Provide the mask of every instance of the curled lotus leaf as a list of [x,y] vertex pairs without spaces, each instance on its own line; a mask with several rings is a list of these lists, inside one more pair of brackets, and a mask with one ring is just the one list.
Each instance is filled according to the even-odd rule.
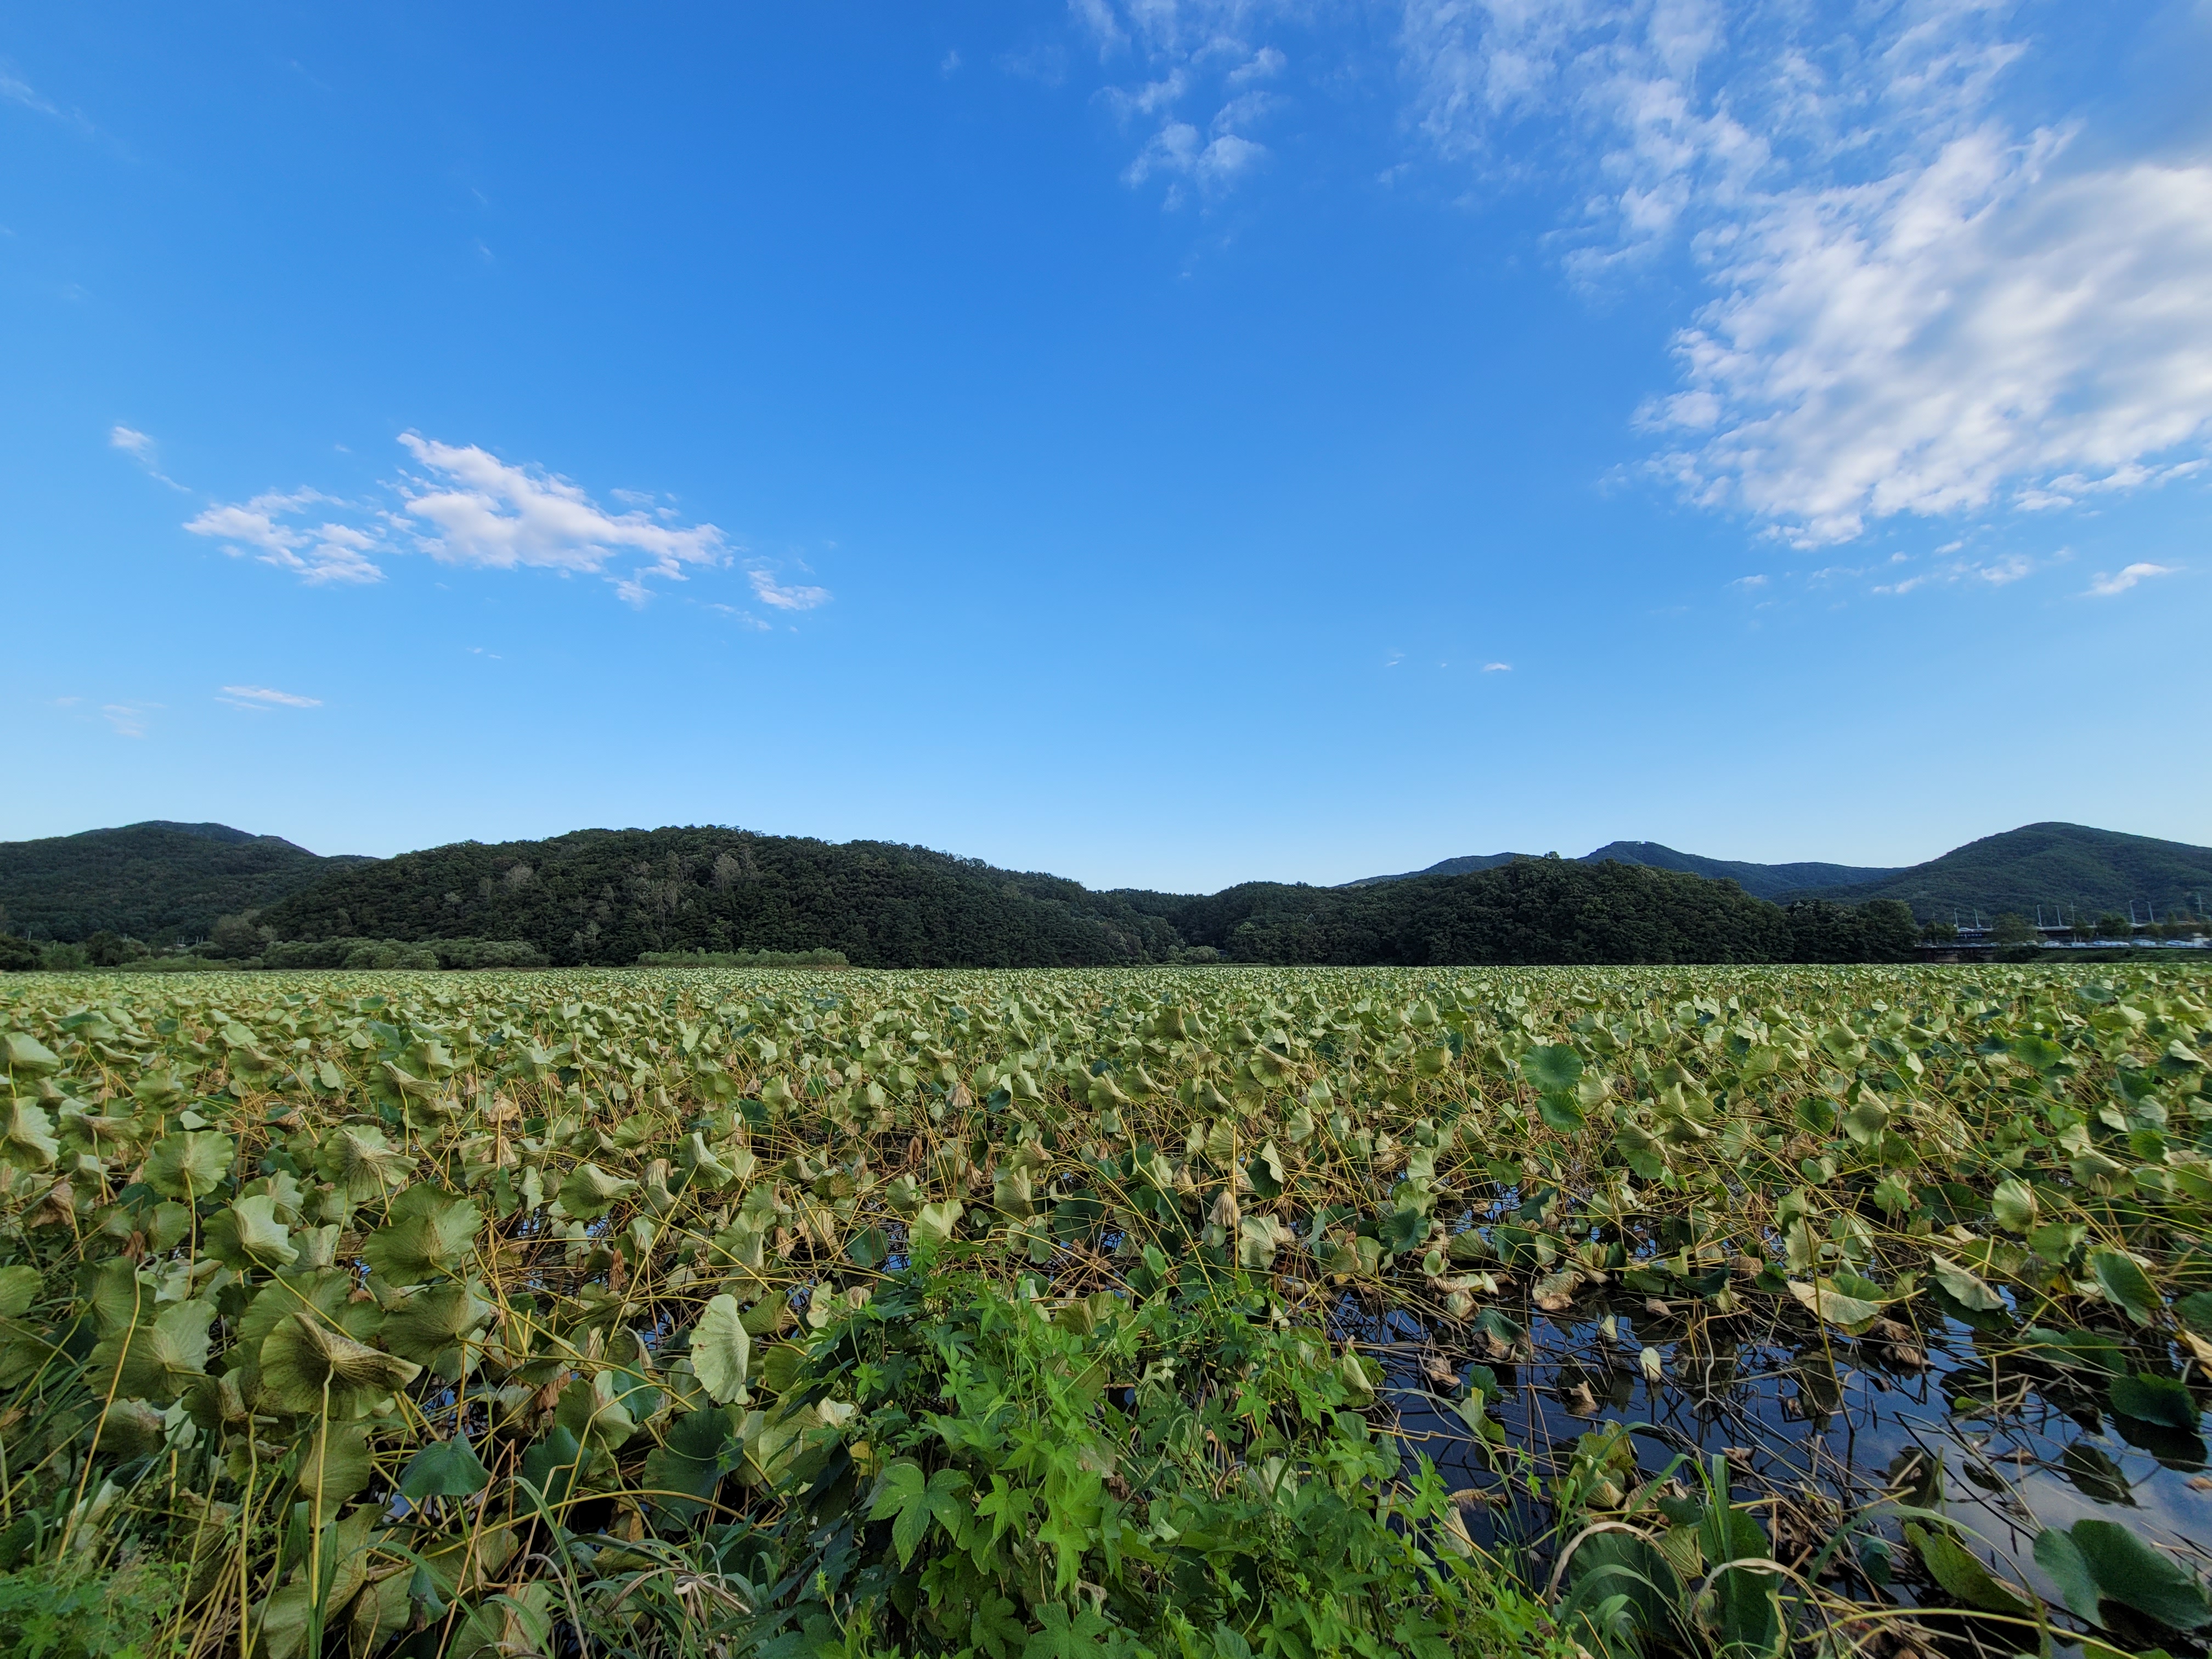
[[317,1166],[325,1178],[333,1182],[348,1199],[358,1203],[402,1190],[416,1165],[414,1157],[389,1145],[381,1127],[374,1124],[347,1124],[337,1127],[325,1138],[317,1155]]
[[167,1426],[164,1413],[146,1400],[127,1398],[112,1401],[100,1415],[94,1451],[97,1456],[120,1462],[127,1462],[150,1455],[162,1449]]
[[36,1038],[25,1032],[9,1032],[4,1038],[4,1055],[6,1068],[11,1074],[29,1079],[48,1078],[59,1071],[61,1063],[58,1055]]
[[4,1117],[4,1133],[0,1133],[0,1161],[21,1169],[39,1170],[52,1166],[62,1151],[54,1135],[52,1119],[45,1109],[31,1098],[14,1097],[9,1103]]
[[209,1220],[204,1236],[206,1251],[217,1261],[235,1268],[288,1267],[298,1261],[301,1250],[290,1242],[289,1227],[276,1218],[276,1197],[264,1192],[238,1200]]
[[481,1295],[477,1284],[451,1280],[413,1291],[386,1312],[380,1328],[380,1340],[391,1352],[447,1375],[468,1339],[484,1329],[497,1315],[497,1308]]
[[267,1395],[285,1409],[301,1414],[327,1410],[339,1417],[353,1414],[353,1408],[404,1386],[422,1373],[419,1364],[360,1343],[313,1312],[289,1315],[263,1343],[259,1355],[260,1380]]
[[362,1246],[362,1258],[386,1280],[394,1285],[414,1284],[433,1278],[455,1276],[465,1271],[475,1257],[474,1239],[483,1223],[482,1212],[474,1203],[427,1185],[410,1188],[389,1206],[386,1224],[368,1236]]
[[175,1399],[191,1380],[204,1372],[210,1349],[210,1326],[216,1310],[208,1301],[189,1300],[165,1305],[150,1319],[111,1332],[94,1347],[90,1365],[103,1393],[112,1390],[117,1396],[134,1396],[165,1404]]
[[565,1212],[578,1220],[589,1221],[605,1216],[621,1199],[637,1187],[636,1181],[615,1176],[588,1161],[575,1167],[559,1189],[558,1200]]
[[188,1203],[217,1191],[229,1173],[236,1146],[229,1136],[212,1130],[174,1133],[156,1143],[147,1156],[141,1178],[163,1196]]

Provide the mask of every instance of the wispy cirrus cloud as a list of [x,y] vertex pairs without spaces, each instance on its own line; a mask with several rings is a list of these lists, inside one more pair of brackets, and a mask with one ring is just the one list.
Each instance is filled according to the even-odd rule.
[[795,611],[811,610],[829,601],[832,596],[827,589],[813,586],[786,586],[779,583],[769,571],[756,567],[747,573],[757,599],[763,603],[780,610]]
[[2129,591],[2147,580],[2178,574],[2179,568],[2139,561],[2128,565],[2114,574],[2097,573],[2082,597],[2113,597]]
[[216,699],[237,707],[261,709],[274,708],[311,708],[322,707],[322,700],[261,686],[244,685],[225,685]]
[[158,445],[149,434],[118,422],[110,428],[109,446],[128,455],[150,477],[170,488],[184,493],[190,493],[186,487],[164,473],[158,465]]

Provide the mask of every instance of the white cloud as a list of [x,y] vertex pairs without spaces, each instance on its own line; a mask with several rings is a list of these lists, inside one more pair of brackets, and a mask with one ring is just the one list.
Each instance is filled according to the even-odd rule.
[[285,692],[264,687],[241,685],[228,685],[222,688],[222,700],[244,702],[265,707],[270,705],[300,708],[310,708],[323,706],[319,699]]
[[1680,384],[1639,410],[1639,422],[1667,441],[1654,465],[1700,505],[1742,510],[1796,544],[1842,543],[1890,516],[1971,514],[2007,501],[2034,511],[2185,476],[2212,432],[2212,168],[2193,159],[2115,158],[2075,166],[2070,127],[2016,118],[1999,106],[2006,70],[2025,53],[2006,4],[1912,0],[1843,15],[1830,8],[1717,5],[1717,0],[1407,0],[1401,44],[1421,131],[1442,154],[1478,162],[1490,179],[1556,175],[1585,205],[1563,236],[1565,268],[1578,283],[1607,285],[1663,249],[1688,247],[1713,295],[1674,341]]
[[219,540],[234,556],[247,556],[293,572],[310,584],[366,584],[382,580],[383,571],[368,555],[382,544],[381,530],[364,531],[334,519],[311,528],[284,522],[308,507],[347,505],[310,489],[289,493],[268,491],[243,503],[215,505],[184,525],[188,532]]
[[[242,502],[212,505],[185,524],[189,532],[222,541],[228,551],[291,570],[312,583],[366,583],[382,580],[381,556],[416,551],[446,564],[500,570],[541,568],[605,577],[623,600],[641,606],[651,599],[655,580],[684,580],[691,569],[726,567],[735,551],[723,531],[711,524],[689,525],[659,496],[632,491],[612,492],[630,511],[609,511],[574,483],[537,466],[510,465],[480,447],[448,445],[409,431],[398,439],[414,462],[378,501],[345,502],[310,488],[267,492]],[[823,589],[792,589],[792,609],[806,609],[828,599]],[[143,434],[111,441],[137,454]]]
[[[2024,578],[2049,563],[2063,562],[2068,555],[2063,551],[2049,560],[2039,561],[2024,555],[2012,554],[1985,560],[1954,560],[1873,587],[1872,592],[1878,595],[1901,596],[1924,586],[1963,585],[1989,588],[2002,587]],[[1816,571],[1815,577],[1830,573]],[[1845,574],[1856,574],[1860,572],[1842,572]]]
[[754,568],[747,572],[757,597],[761,602],[781,610],[797,611],[811,610],[828,602],[833,597],[829,591],[820,586],[779,585],[769,571]]
[[401,514],[415,522],[416,545],[442,562],[494,568],[544,568],[582,574],[600,574],[611,560],[627,554],[641,556],[645,562],[617,584],[626,598],[642,597],[648,575],[683,580],[685,565],[715,566],[726,562],[730,550],[722,532],[712,524],[678,528],[641,511],[611,514],[593,502],[579,486],[541,469],[508,465],[477,446],[449,446],[408,431],[399,439],[424,471],[400,484]]
[[118,735],[132,738],[144,738],[149,725],[149,710],[160,705],[112,703],[102,705],[100,714]]
[[173,489],[185,492],[186,488],[159,470],[156,442],[148,434],[118,423],[110,428],[109,442],[111,447],[129,455],[152,477]]
[[1121,176],[1133,189],[1156,179],[1167,181],[1164,206],[1182,206],[1190,185],[1207,201],[1219,198],[1256,170],[1270,152],[1252,130],[1287,103],[1256,84],[1281,76],[1290,59],[1279,47],[1248,39],[1249,28],[1279,11],[1294,15],[1297,9],[1243,0],[1073,0],[1072,12],[1106,64],[1126,56],[1134,58],[1139,77],[1103,88],[1098,97],[1125,122],[1140,118],[1157,125]]
[[1512,664],[1494,661],[1485,664],[1480,672],[1485,673],[1508,672],[1512,672]]
[[2141,562],[2130,564],[2116,574],[2098,573],[2084,597],[2112,597],[2128,591],[2142,580],[2178,573],[2178,568]]

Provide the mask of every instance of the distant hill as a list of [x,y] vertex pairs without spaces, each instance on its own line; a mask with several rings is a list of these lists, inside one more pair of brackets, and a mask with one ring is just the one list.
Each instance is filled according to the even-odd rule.
[[[1900,868],[1802,862],[1769,865],[1706,858],[1651,842],[1616,840],[1571,863],[1620,862],[1733,880],[1753,896],[1784,902],[1813,897],[1855,905],[1879,898],[1905,902],[1922,921],[1948,920],[1954,908],[1963,915],[1978,909],[1985,919],[2009,910],[2033,917],[2036,908],[2125,913],[2129,903],[2155,904],[2161,917],[2172,907],[2203,914],[2212,899],[2212,848],[2058,823],[2043,823],[1981,839],[1921,865]],[[1421,872],[1366,878],[1344,885],[1356,887],[1497,867],[1521,855],[1490,854],[1448,859]]]
[[[1611,861],[1733,880],[1754,896],[1771,898],[1816,888],[1875,881],[1902,873],[1894,868],[1854,866],[1814,862],[1768,865],[1713,859],[1680,852],[1656,842],[1615,841],[1571,862],[1595,863]],[[1468,873],[1505,866],[1529,854],[1503,853],[1450,858],[1417,872],[1362,878],[1342,885],[1358,887],[1430,876]]]
[[1905,873],[1897,868],[1854,866],[1818,862],[1797,862],[1773,865],[1713,859],[1686,854],[1655,842],[1616,841],[1586,854],[1582,862],[1616,861],[1687,872],[1709,878],[1735,880],[1747,893],[1772,899],[1788,894],[1850,884],[1877,883]]
[[323,857],[275,836],[258,836],[223,824],[150,822],[62,836],[0,844],[0,910],[5,910],[4,930],[44,939],[80,941],[101,929],[158,944],[204,939],[219,916],[273,903],[335,868],[365,861],[355,856]]
[[1517,853],[1500,853],[1490,854],[1465,855],[1447,859],[1418,871],[1360,878],[1340,884],[1346,888],[1357,888],[1425,877],[1467,874],[1506,866],[1519,859],[1528,858],[1534,855]]
[[1814,884],[1780,896],[1815,896],[1848,904],[1890,898],[1908,903],[1921,920],[1945,920],[1978,908],[1985,919],[2008,910],[2032,917],[2039,904],[2048,916],[2056,907],[2087,913],[2125,912],[2131,901],[2142,917],[2146,904],[2155,905],[2161,918],[2172,908],[2201,914],[2212,899],[2212,848],[2061,823],[2039,823],[1980,839],[1921,865],[1856,882]]

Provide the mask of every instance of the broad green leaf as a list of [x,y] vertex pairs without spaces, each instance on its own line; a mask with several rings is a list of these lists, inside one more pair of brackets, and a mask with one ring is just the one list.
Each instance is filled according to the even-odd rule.
[[52,1121],[46,1110],[29,1098],[16,1097],[11,1100],[5,1114],[5,1136],[0,1136],[0,1160],[21,1169],[34,1170],[52,1166],[60,1153],[60,1145],[54,1136]]
[[234,1144],[229,1137],[216,1131],[173,1133],[155,1145],[147,1156],[142,1178],[165,1197],[188,1202],[216,1192],[228,1176],[234,1153]]
[[1788,1281],[1788,1290],[1797,1300],[1824,1320],[1846,1328],[1863,1328],[1881,1315],[1881,1303],[1850,1295],[1838,1288],[1832,1280],[1822,1278],[1811,1284],[1796,1280]]
[[1908,1522],[1903,1531],[1938,1584],[1963,1607],[2021,1618],[2032,1617],[2032,1606],[2013,1589],[1996,1580],[1976,1555],[1944,1530]]
[[427,1443],[413,1455],[399,1478],[399,1491],[416,1502],[436,1497],[465,1498],[483,1490],[489,1483],[490,1474],[468,1441],[459,1437]]
[[558,1200],[565,1212],[577,1219],[587,1221],[601,1218],[638,1185],[635,1181],[615,1176],[590,1162],[577,1165],[559,1189]]
[[42,1288],[42,1277],[37,1269],[22,1264],[0,1268],[0,1318],[19,1318],[30,1309]]
[[175,1399],[188,1381],[204,1372],[210,1349],[210,1326],[216,1310],[207,1302],[193,1300],[167,1304],[154,1315],[149,1303],[140,1304],[141,1323],[112,1332],[94,1346],[89,1362],[100,1394],[108,1394],[112,1377],[114,1395],[143,1398],[163,1405]]
[[914,1553],[926,1535],[932,1517],[927,1495],[927,1478],[920,1465],[907,1458],[894,1461],[884,1470],[869,1512],[870,1520],[893,1520],[893,1541],[902,1569],[909,1565]]
[[648,1453],[643,1468],[643,1484],[651,1504],[683,1521],[695,1520],[705,1509],[705,1501],[714,1498],[721,1482],[724,1452],[733,1443],[735,1426],[731,1412],[718,1409],[695,1411],[677,1419],[668,1430],[665,1443]]
[[2130,1528],[2100,1519],[2078,1520],[2069,1529],[2073,1541],[2087,1566],[2100,1595],[2181,1632],[2193,1631],[2212,1623],[2212,1607],[2202,1585],[2170,1556],[2153,1548]]
[[1566,1093],[1572,1091],[1582,1076],[1583,1067],[1580,1056],[1571,1048],[1561,1044],[1534,1047],[1522,1056],[1521,1063],[1522,1073],[1541,1093]]
[[390,1206],[386,1224],[368,1237],[362,1255],[374,1270],[392,1284],[414,1284],[433,1277],[459,1276],[474,1262],[474,1238],[483,1222],[482,1212],[472,1203],[425,1184],[408,1188]]
[[2050,1528],[2038,1534],[2033,1547],[2033,1558],[2057,1587],[2062,1601],[2072,1613],[2100,1629],[2105,1625],[2099,1608],[2100,1597],[2094,1573],[2070,1533]]
[[2090,1270],[2112,1302],[2138,1323],[2148,1324],[2154,1319],[2162,1302],[2140,1266],[2130,1256],[2117,1249],[2106,1249],[2092,1252],[2087,1261]]
[[2145,1373],[2115,1377],[2109,1387],[2110,1400],[2116,1413],[2136,1420],[2191,1431],[2197,1427],[2199,1410],[2188,1389],[2177,1379]]
[[925,1205],[916,1212],[910,1225],[911,1236],[917,1241],[926,1241],[941,1244],[950,1240],[965,1207],[959,1200],[952,1199]]
[[721,1294],[711,1299],[693,1331],[690,1352],[702,1386],[717,1404],[727,1404],[738,1399],[744,1390],[750,1358],[750,1340],[742,1322],[742,1312],[734,1296]]
[[349,1200],[357,1202],[371,1200],[404,1189],[416,1161],[404,1152],[389,1146],[381,1127],[350,1124],[339,1126],[324,1139],[318,1155],[318,1167],[325,1177],[334,1182]]
[[2017,1177],[2008,1177],[1996,1184],[1992,1194],[1991,1204],[1992,1215],[2000,1225],[2016,1234],[2026,1235],[2035,1226],[2038,1217],[2038,1201],[2032,1187]]
[[451,1361],[469,1338],[493,1321],[498,1310],[480,1295],[476,1283],[451,1280],[415,1290],[389,1312],[381,1326],[381,1339],[389,1351],[435,1370],[453,1381],[459,1372]]
[[323,1419],[301,1449],[296,1478],[301,1497],[311,1503],[319,1502],[325,1514],[331,1514],[368,1486],[376,1470],[368,1446],[368,1428],[360,1423],[342,1423]]
[[549,1510],[558,1516],[580,1480],[589,1456],[577,1436],[567,1427],[556,1425],[525,1453],[521,1468],[521,1479],[535,1490]]

